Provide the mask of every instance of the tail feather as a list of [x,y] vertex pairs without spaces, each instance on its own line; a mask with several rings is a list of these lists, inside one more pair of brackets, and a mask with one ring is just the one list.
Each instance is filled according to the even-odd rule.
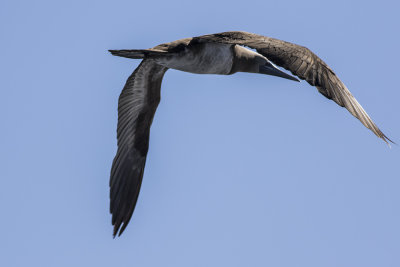
[[112,55],[117,56],[129,58],[134,59],[142,59],[149,56],[160,55],[165,53],[167,52],[154,50],[147,49],[143,49],[141,50],[108,50]]

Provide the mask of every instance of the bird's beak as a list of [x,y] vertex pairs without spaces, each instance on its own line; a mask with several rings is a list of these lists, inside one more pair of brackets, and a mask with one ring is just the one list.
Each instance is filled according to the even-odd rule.
[[259,67],[259,71],[260,73],[269,75],[276,76],[299,82],[301,81],[295,77],[288,74],[282,71],[270,63],[266,63],[266,64]]

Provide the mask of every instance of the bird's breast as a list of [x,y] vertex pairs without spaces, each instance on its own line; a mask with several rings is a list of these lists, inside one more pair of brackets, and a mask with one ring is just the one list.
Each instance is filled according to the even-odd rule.
[[210,43],[201,43],[187,46],[184,50],[178,53],[173,53],[156,59],[157,63],[166,67],[192,73],[201,74],[230,74],[233,63],[233,52],[232,45],[228,44]]

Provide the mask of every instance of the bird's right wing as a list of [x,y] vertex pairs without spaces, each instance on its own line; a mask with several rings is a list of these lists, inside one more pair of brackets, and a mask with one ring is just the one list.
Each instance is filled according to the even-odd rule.
[[160,90],[162,79],[167,68],[159,65],[150,59],[144,59],[128,79],[120,95],[118,105],[118,119],[117,136],[118,150],[113,162],[112,167],[110,181],[110,211],[112,214],[112,225],[114,225],[114,236],[119,232],[120,236],[129,222],[135,207],[142,181],[143,175],[149,143],[149,138],[150,128],[155,112],[160,100]]
[[195,37],[192,41],[199,42],[214,42],[243,45],[255,49],[261,54],[274,63],[290,71],[301,79],[305,80],[311,85],[317,87],[318,91],[326,97],[333,100],[339,105],[346,108],[351,114],[361,121],[361,123],[369,129],[376,135],[387,143],[392,141],[385,135],[379,129],[343,83],[326,63],[311,51],[308,48],[280,40],[260,35],[245,32],[233,31]]

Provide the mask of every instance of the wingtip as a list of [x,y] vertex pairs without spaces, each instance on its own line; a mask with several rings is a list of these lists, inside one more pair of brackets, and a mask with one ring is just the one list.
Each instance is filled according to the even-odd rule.
[[390,148],[392,148],[391,144],[395,145],[399,145],[393,141],[385,135],[384,135],[381,137],[389,147]]
[[112,217],[112,223],[111,221],[113,228],[113,239],[115,239],[115,237],[116,237],[120,227],[121,223],[118,222],[116,218],[118,217],[114,216],[114,213]]
[[[118,233],[119,229],[120,228],[116,226],[118,225],[115,225],[113,231],[113,239],[115,239]],[[117,236],[120,236],[120,232],[119,235]]]
[[119,229],[116,227],[114,227],[113,235],[113,239],[117,238],[115,237],[120,237],[124,230],[122,229],[123,228]]
[[119,238],[124,231],[127,225],[126,223],[115,223],[115,224],[113,223],[114,228],[113,231],[113,239],[114,239],[118,236]]

